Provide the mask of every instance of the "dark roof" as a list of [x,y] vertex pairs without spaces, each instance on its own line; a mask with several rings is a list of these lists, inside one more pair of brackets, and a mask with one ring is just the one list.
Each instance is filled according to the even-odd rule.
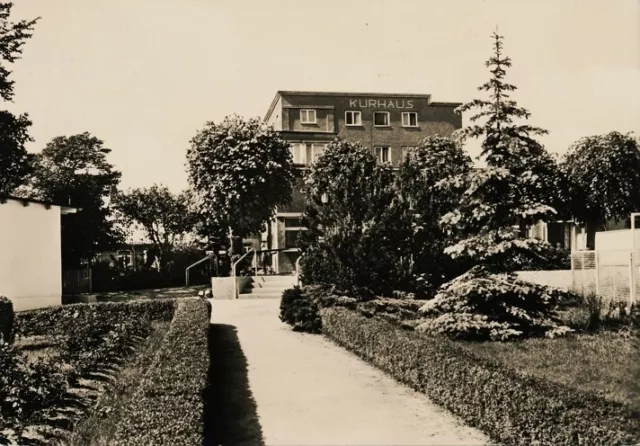
[[42,205],[46,207],[56,206],[68,211],[74,212],[81,209],[72,206],[46,201],[35,199],[20,197],[4,194],[0,194],[0,204],[4,204],[9,200],[22,202],[25,206],[31,203]]

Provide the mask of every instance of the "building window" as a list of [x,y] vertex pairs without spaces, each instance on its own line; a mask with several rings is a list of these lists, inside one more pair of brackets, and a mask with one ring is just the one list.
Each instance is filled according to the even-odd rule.
[[390,116],[389,112],[374,112],[374,126],[389,126],[390,124]]
[[347,126],[360,126],[362,125],[362,121],[361,112],[359,111],[346,111],[345,114],[345,122]]
[[306,144],[290,144],[289,149],[292,154],[294,164],[298,164],[302,165],[306,164],[306,160],[307,158],[306,154],[307,152],[306,148]]
[[300,111],[301,115],[300,122],[303,124],[314,124],[317,122],[316,119],[316,110],[312,109],[303,109]]
[[293,248],[297,248],[300,235],[307,229],[302,226],[302,222],[300,217],[284,217],[284,228],[285,244],[284,248],[288,249]]
[[390,154],[390,147],[376,147],[375,149],[376,153],[376,157],[380,163],[386,163],[391,161]]
[[417,127],[418,125],[418,117],[416,112],[403,112],[402,115],[402,125],[405,127]]

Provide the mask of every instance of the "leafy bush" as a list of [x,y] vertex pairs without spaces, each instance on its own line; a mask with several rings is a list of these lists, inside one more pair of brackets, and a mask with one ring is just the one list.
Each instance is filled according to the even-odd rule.
[[381,318],[404,328],[411,328],[415,326],[415,322],[420,316],[419,310],[422,306],[421,302],[413,300],[401,299],[381,298],[365,302],[359,303],[356,308],[359,313],[366,317],[376,317]]
[[319,307],[316,301],[304,293],[300,287],[296,286],[294,288],[285,290],[283,293],[280,306],[280,320],[292,326],[295,331],[314,333],[319,333],[321,330],[321,322],[319,314]]
[[353,295],[356,288],[367,287],[379,294],[389,294],[399,283],[403,283],[408,273],[400,260],[407,252],[404,248],[411,236],[411,223],[405,214],[406,206],[397,199],[397,193],[394,188],[395,176],[391,165],[378,163],[370,150],[359,144],[337,139],[332,142],[305,176],[305,194],[306,200],[303,224],[309,230],[302,233],[301,240],[304,256],[301,266],[305,284],[332,283]]
[[109,444],[131,446],[164,445],[179,446],[202,444],[203,426],[203,404],[201,395],[207,384],[207,375],[209,362],[207,342],[210,303],[199,299],[178,301],[175,315],[164,341],[141,383],[140,387],[125,409],[122,424],[118,426],[115,436]]
[[559,316],[564,323],[573,329],[584,332],[595,332],[606,329],[613,330],[632,328],[636,319],[633,314],[629,314],[627,306],[629,302],[608,300],[594,293],[590,293],[585,296],[581,296],[570,306],[562,311]]
[[0,342],[3,341],[7,343],[11,342],[14,319],[13,305],[11,301],[7,298],[3,296],[0,296]]
[[487,269],[475,266],[472,270],[444,285],[434,299],[425,304],[419,311],[428,318],[416,328],[420,331],[442,334],[458,339],[475,340],[511,340],[532,337],[551,337],[563,335],[573,330],[561,324],[556,315],[556,310],[559,303],[573,298],[571,294],[560,290],[519,280],[515,275],[490,273]]
[[404,331],[376,318],[367,318],[347,309],[331,308],[322,311],[323,332],[330,338],[387,372],[400,381],[428,395],[430,399],[458,416],[468,424],[484,431],[495,441],[506,446],[515,445],[580,445],[601,446],[635,444],[640,440],[640,427],[637,422],[639,414],[620,404],[610,402],[601,398],[542,380],[524,376],[491,361],[481,360],[446,338],[426,336],[420,333]]
[[0,425],[6,429],[4,432],[0,431],[0,442],[13,440],[17,441],[22,434],[26,425],[42,422],[47,410],[58,403],[66,393],[67,387],[67,380],[65,375],[58,367],[46,363],[42,360],[29,363],[23,353],[7,343],[0,341],[0,405]]

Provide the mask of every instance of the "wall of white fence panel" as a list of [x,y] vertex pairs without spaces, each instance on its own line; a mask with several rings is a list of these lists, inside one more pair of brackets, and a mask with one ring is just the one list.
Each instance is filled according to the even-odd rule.
[[595,293],[607,300],[628,302],[637,301],[640,294],[640,285],[639,281],[640,275],[640,251],[626,250],[579,251],[571,253],[572,273],[572,288],[583,294]]
[[566,290],[571,288],[573,284],[573,275],[572,270],[543,270],[541,271],[521,271],[516,273],[519,278],[528,282],[534,283],[547,286],[550,286]]

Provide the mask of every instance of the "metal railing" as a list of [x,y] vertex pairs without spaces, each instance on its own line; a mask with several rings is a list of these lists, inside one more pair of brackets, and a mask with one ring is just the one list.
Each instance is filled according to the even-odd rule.
[[[243,259],[247,257],[250,253],[255,252],[254,248],[251,248],[236,261],[232,264],[231,273],[231,277],[233,278],[233,282],[234,298],[238,299],[238,295],[237,274],[237,266]],[[255,255],[254,253],[254,262],[255,260]]]
[[189,270],[194,267],[210,259],[215,257],[215,255],[213,254],[209,254],[209,255],[187,267],[185,270],[185,286],[189,287]]

